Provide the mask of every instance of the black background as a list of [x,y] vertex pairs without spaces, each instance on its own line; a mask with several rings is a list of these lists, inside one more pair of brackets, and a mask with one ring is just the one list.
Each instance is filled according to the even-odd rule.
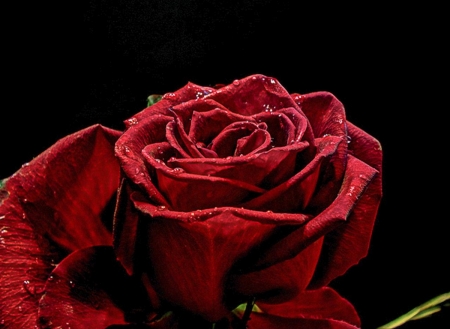
[[[19,2],[4,11],[8,21],[3,40],[2,107],[0,114],[0,177],[7,177],[63,136],[96,123],[121,130],[124,120],[145,107],[147,96],[177,90],[189,81],[204,86],[230,82],[254,73],[276,77],[288,91],[302,93],[324,90],[332,92],[345,104],[347,119],[380,140],[384,151],[383,179],[384,194],[368,257],[333,283],[334,287],[354,304],[362,319],[363,328],[374,328],[391,320],[436,295],[450,291],[448,262],[449,254],[447,221],[448,177],[446,123],[445,113],[448,107],[444,91],[438,87],[447,84],[442,65],[444,38],[440,37],[443,25],[438,8],[387,8],[375,4],[349,7],[299,3],[295,6],[287,1],[247,1],[234,4],[230,1],[173,1],[94,0],[35,3]],[[445,313],[409,324],[402,328],[440,328],[448,318]]]

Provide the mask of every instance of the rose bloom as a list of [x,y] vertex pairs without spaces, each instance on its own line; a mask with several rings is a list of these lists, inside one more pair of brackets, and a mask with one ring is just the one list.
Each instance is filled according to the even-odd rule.
[[366,256],[381,195],[381,147],[377,140],[347,121],[342,103],[328,92],[289,94],[276,79],[254,74],[225,86],[203,87],[190,83],[173,93],[165,94],[161,99],[126,121],[123,133],[97,124],[67,136],[25,165],[2,183],[0,213],[0,327],[5,328],[249,328],[359,328],[360,321],[354,307],[327,284]]

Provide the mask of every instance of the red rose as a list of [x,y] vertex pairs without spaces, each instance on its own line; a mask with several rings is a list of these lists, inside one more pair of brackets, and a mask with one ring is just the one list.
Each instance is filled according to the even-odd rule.
[[158,102],[126,121],[126,130],[122,133],[99,126],[91,127],[63,139],[20,170],[7,181],[4,193],[8,195],[0,206],[0,270],[0,310],[3,323],[12,327],[33,328],[36,322],[42,327],[103,328],[145,322],[149,328],[178,328],[188,323],[197,327],[239,328],[249,317],[237,306],[256,300],[255,312],[251,313],[247,328],[356,328],[361,324],[352,305],[326,285],[366,255],[381,195],[381,147],[376,140],[347,121],[342,104],[331,93],[289,94],[276,79],[254,75],[217,88],[203,87],[190,83],[176,92],[167,94]]

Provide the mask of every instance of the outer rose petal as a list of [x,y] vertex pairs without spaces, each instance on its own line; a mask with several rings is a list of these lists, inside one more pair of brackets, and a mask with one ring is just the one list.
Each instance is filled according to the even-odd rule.
[[39,303],[39,324],[45,328],[70,327],[80,329],[103,329],[107,326],[115,324],[125,324],[131,322],[146,322],[156,315],[151,303],[146,294],[146,288],[138,279],[128,276],[117,260],[111,246],[97,246],[78,250],[67,257],[53,270],[45,286],[45,292]]
[[331,288],[326,287],[316,290],[309,290],[304,292],[287,302],[275,304],[268,304],[263,301],[256,302],[263,313],[253,312],[247,325],[249,329],[297,328],[326,329],[352,329],[359,328],[360,324],[359,318],[354,308],[348,301],[341,297]]
[[327,235],[324,244],[324,250],[318,265],[317,274],[312,283],[312,287],[319,287],[327,284],[336,277],[343,274],[352,266],[358,263],[361,258],[365,257],[368,251],[373,228],[382,195],[382,178],[381,174],[382,154],[380,143],[374,138],[352,124],[348,122],[348,129],[351,140],[349,144],[349,151],[357,158],[377,170],[377,173],[361,196],[355,203],[355,207],[349,216],[346,223]]
[[330,232],[338,226],[345,223],[352,214],[355,205],[365,192],[365,190],[377,173],[375,169],[355,158],[350,155],[345,175],[344,182],[338,195],[331,205],[315,217],[303,225],[293,231],[288,235],[273,245],[266,251],[260,254],[254,264],[255,268],[264,268],[293,257],[314,241]]
[[34,328],[37,311],[37,302],[46,279],[52,268],[52,264],[61,256],[61,247],[67,250],[75,250],[79,248],[99,244],[111,244],[111,235],[102,222],[101,213],[116,191],[119,177],[119,166],[113,154],[113,145],[120,132],[96,125],[75,133],[64,138],[27,164],[6,181],[5,193],[9,195],[0,205],[0,274],[0,312],[7,328]]

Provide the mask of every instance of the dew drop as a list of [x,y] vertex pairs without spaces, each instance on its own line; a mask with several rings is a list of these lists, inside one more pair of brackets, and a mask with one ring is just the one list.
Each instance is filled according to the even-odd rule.
[[178,174],[184,173],[185,171],[185,170],[179,167],[177,167],[173,169],[173,173]]
[[273,84],[277,83],[276,82],[274,79],[270,79],[270,83]]
[[50,275],[52,276],[49,276],[48,281],[51,282],[54,280],[54,276]]
[[351,136],[347,135],[347,144],[351,143],[352,140]]
[[158,212],[159,211],[163,211],[166,210],[166,207],[163,205],[161,205],[157,207]]
[[69,281],[69,284],[71,288],[73,288],[77,285],[72,281]]
[[29,166],[29,163],[28,162],[23,164],[22,165],[21,167],[23,168]]
[[5,215],[1,215],[3,216],[0,216],[0,220],[4,219],[5,217]]
[[127,123],[131,125],[135,125],[138,124],[138,120],[134,117],[127,119]]
[[18,306],[19,313],[20,311],[21,313],[23,309],[22,306]]
[[162,98],[165,99],[172,98],[172,99],[176,97],[175,93],[168,93],[164,94]]
[[266,213],[273,213],[273,211],[269,210],[267,210]]
[[240,83],[239,80],[238,81],[237,79],[233,81],[233,85],[235,86],[239,86]]

